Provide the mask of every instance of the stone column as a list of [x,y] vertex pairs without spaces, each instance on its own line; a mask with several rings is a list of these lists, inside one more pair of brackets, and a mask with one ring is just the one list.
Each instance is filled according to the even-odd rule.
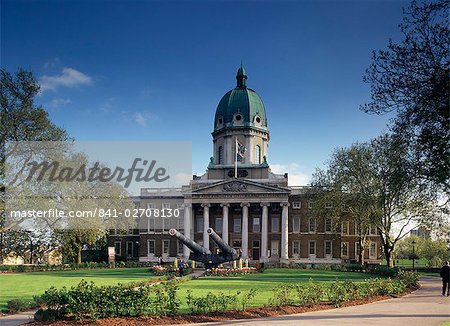
[[204,227],[203,230],[203,247],[209,250],[209,236],[207,232],[207,230],[209,227],[209,212],[210,204],[202,204],[203,210]]
[[288,254],[288,209],[289,203],[287,202],[283,202],[279,204],[282,206],[282,213],[281,234],[281,257],[280,262],[282,262],[287,263],[289,259]]
[[[192,204],[185,203],[184,206],[184,235],[189,238],[191,237],[191,220]],[[184,245],[183,253],[185,260],[188,260],[190,255],[190,249],[186,246]]]
[[268,253],[268,208],[270,205],[270,203],[261,203],[262,211],[262,219],[261,240],[261,257],[260,261],[263,262],[267,262],[268,260],[267,251]]
[[248,203],[241,203],[242,211],[242,259],[247,259],[248,257],[248,207],[251,205]]
[[222,234],[222,238],[224,242],[228,244],[229,240],[229,233],[228,229],[229,221],[228,223],[229,217],[229,208],[230,204],[226,203],[222,203],[221,206],[223,210],[223,219]]

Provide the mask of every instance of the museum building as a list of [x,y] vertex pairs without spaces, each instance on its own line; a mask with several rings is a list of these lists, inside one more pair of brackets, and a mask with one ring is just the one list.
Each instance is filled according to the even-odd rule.
[[[157,189],[144,187],[135,201],[138,207],[157,211],[170,210],[171,214],[161,214],[157,217],[141,218],[138,228],[132,228],[124,234],[112,231],[109,237],[109,244],[115,247],[116,255],[126,260],[155,261],[161,256],[166,262],[178,258],[189,259],[190,250],[175,238],[170,236],[168,231],[173,228],[213,252],[219,250],[216,244],[210,240],[206,230],[211,227],[231,246],[239,250],[243,259],[255,262],[293,263],[338,263],[358,260],[359,246],[354,224],[350,216],[345,216],[337,227],[329,216],[315,216],[311,213],[314,202],[308,187],[288,187],[288,174],[280,175],[272,172],[268,163],[268,145],[270,138],[266,110],[260,96],[247,85],[247,75],[241,64],[236,76],[236,86],[222,97],[215,112],[212,136],[213,140],[213,154],[205,174],[201,176],[194,175],[189,184],[180,188]],[[381,259],[381,248],[379,238],[374,227],[369,233],[367,246],[365,250],[365,261],[378,264]]]

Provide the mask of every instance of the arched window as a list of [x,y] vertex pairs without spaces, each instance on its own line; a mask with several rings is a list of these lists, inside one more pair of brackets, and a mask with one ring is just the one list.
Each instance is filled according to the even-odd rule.
[[223,147],[221,146],[219,146],[218,151],[218,164],[220,164],[218,165],[223,164]]
[[256,162],[257,164],[261,164],[261,149],[259,145],[256,145],[255,152],[255,156]]

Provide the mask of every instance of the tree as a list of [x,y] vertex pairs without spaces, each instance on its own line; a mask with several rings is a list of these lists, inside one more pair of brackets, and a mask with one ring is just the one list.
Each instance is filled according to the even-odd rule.
[[414,0],[404,14],[403,24],[398,25],[403,35],[401,42],[396,43],[391,39],[385,50],[374,51],[372,57],[372,63],[367,70],[363,80],[371,85],[371,102],[361,106],[362,110],[368,113],[382,114],[389,112],[397,112],[392,128],[394,132],[408,142],[409,148],[415,157],[411,162],[415,164],[416,173],[426,181],[425,185],[436,184],[449,196],[450,190],[450,101],[450,31],[448,21],[450,0],[440,0],[436,2],[427,2],[419,3]]
[[6,195],[5,172],[6,144],[11,141],[63,141],[69,139],[65,130],[53,124],[50,120],[46,111],[42,107],[34,105],[34,99],[37,95],[39,91],[39,85],[36,79],[30,71],[20,69],[13,75],[4,69],[0,69],[0,107],[1,111],[0,118],[0,235],[2,240],[0,244],[1,248],[0,264],[2,262],[5,243],[3,239],[8,238],[8,234],[4,234],[13,226],[5,225],[5,207]]
[[375,226],[378,232],[385,258],[391,267],[392,261],[391,256],[397,242],[406,236],[415,224],[430,217],[433,206],[436,205],[434,194],[421,187],[413,171],[409,167],[407,145],[400,139],[392,135],[383,135],[370,142],[353,145],[349,148],[337,149],[333,155],[328,167],[333,181],[332,186],[336,195],[340,192],[348,198],[343,203],[348,203],[349,209],[353,209],[352,214],[358,223],[363,227],[360,240],[364,240],[364,233],[369,225]]
[[340,148],[335,150],[329,165],[327,171],[317,170],[313,176],[311,192],[314,197],[313,215],[326,216],[334,221],[334,225],[339,225],[343,219],[350,217],[355,225],[355,230],[357,234],[359,246],[358,261],[361,265],[364,263],[365,250],[368,244],[367,239],[372,222],[371,223],[372,211],[372,206],[369,198],[363,195],[358,189],[358,185],[353,184],[358,180],[351,177],[348,173],[344,173],[345,167],[356,167],[364,162],[365,151],[363,146],[359,144],[355,144],[350,149]]
[[424,239],[418,247],[418,256],[421,258],[425,258],[429,267],[436,266],[440,266],[444,260],[448,259],[450,255],[450,250],[447,244],[444,240],[440,239],[436,240],[428,239]]

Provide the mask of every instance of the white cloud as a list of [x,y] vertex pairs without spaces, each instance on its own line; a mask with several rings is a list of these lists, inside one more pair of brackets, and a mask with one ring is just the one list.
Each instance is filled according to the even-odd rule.
[[46,103],[46,105],[53,108],[57,108],[68,105],[69,104],[73,102],[68,98],[55,98],[50,101],[51,102]]
[[305,186],[309,184],[311,180],[311,177],[305,173],[301,172],[301,167],[296,163],[290,163],[286,164],[270,164],[271,171],[277,174],[281,174],[288,173],[288,186]]
[[135,122],[141,126],[146,128],[148,120],[155,118],[154,114],[151,114],[153,113],[146,111],[142,111],[144,112],[135,112],[134,117]]
[[41,92],[46,92],[44,91],[50,90],[54,91],[60,87],[69,87],[69,88],[81,85],[88,85],[92,84],[92,77],[89,76],[79,71],[72,68],[64,67],[60,75],[52,76],[43,75],[40,79]]
[[180,187],[183,185],[189,184],[190,180],[191,180],[192,176],[191,174],[182,173],[178,173],[173,176],[171,176],[171,186],[174,187]]

